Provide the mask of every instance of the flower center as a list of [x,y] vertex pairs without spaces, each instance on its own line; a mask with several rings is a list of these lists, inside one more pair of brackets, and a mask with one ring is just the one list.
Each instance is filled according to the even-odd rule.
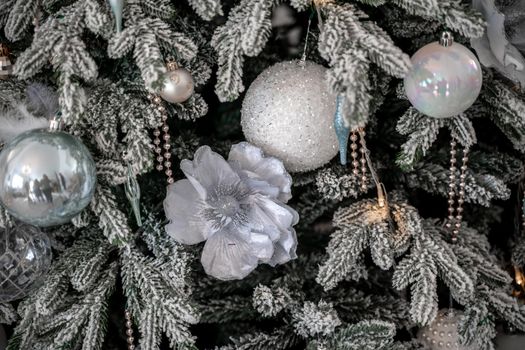
[[239,211],[240,207],[239,202],[233,196],[225,195],[227,196],[222,196],[218,198],[215,204],[215,205],[217,212],[226,217],[233,217]]

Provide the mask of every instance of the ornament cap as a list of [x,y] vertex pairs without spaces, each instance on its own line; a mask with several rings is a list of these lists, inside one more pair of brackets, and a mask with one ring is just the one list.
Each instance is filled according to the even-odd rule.
[[450,32],[446,31],[442,33],[439,43],[444,47],[451,47],[454,42],[453,36]]
[[166,64],[168,71],[174,71],[180,68],[179,67],[179,66],[177,62],[173,60],[171,61],[170,61]]

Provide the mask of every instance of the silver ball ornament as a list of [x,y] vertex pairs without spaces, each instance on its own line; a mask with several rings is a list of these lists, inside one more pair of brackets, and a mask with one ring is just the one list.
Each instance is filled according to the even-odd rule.
[[480,64],[474,53],[459,43],[454,43],[450,38],[450,46],[437,42],[426,45],[416,52],[411,59],[412,63],[412,68],[404,80],[405,91],[408,98],[414,107],[423,114],[436,118],[445,118],[458,115],[468,109],[476,100],[480,93],[482,85],[482,72]]
[[28,294],[32,289],[38,287],[50,266],[52,258],[51,246],[48,237],[36,227],[23,224],[13,228],[3,229],[0,232],[0,304],[22,298]]
[[161,90],[159,91],[159,95],[166,101],[172,103],[182,103],[190,98],[194,91],[194,81],[189,71],[183,68],[177,68],[166,73],[163,86]]
[[336,96],[329,91],[326,81],[326,68],[313,62],[288,61],[278,63],[263,71],[250,86],[243,101],[241,116],[241,124],[246,139],[251,143],[261,148],[268,155],[281,159],[289,172],[302,172],[315,169],[329,162],[338,152],[338,142],[333,123],[336,106]]
[[441,309],[438,313],[437,317],[432,324],[421,329],[418,335],[418,339],[425,347],[425,349],[432,350],[444,350],[448,349],[455,350],[478,350],[473,347],[460,345],[458,330],[458,326],[460,319],[463,314],[460,310]]
[[45,129],[35,129],[20,134],[7,145],[0,154],[0,200],[2,204],[15,218],[32,225],[44,227],[66,223],[83,210],[91,201],[96,185],[96,169],[95,164],[89,152],[79,139],[69,134],[59,131],[49,131]]

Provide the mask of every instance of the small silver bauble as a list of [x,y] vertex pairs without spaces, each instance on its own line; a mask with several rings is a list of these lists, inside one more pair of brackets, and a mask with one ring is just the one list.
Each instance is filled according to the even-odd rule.
[[159,95],[168,102],[173,103],[182,103],[190,98],[194,91],[194,81],[189,71],[183,68],[175,67],[168,70],[165,76],[163,88],[159,91]]
[[13,228],[1,229],[0,234],[0,303],[3,303],[22,298],[28,294],[31,290],[39,285],[50,266],[52,257],[50,242],[47,236],[36,227],[24,224]]
[[411,59],[412,63],[412,68],[406,77],[404,82],[406,95],[414,107],[422,113],[431,117],[442,118],[456,116],[468,109],[476,100],[479,95],[482,85],[482,72],[480,64],[475,55],[463,45],[453,42],[452,37],[449,33],[444,33],[441,41],[429,44],[417,51]]
[[432,324],[421,329],[418,336],[419,341],[425,346],[425,349],[432,350],[444,350],[448,349],[455,350],[478,350],[473,347],[463,346],[459,342],[458,325],[463,312],[451,309],[443,309],[438,312],[437,316]]
[[241,120],[244,135],[248,141],[263,149],[265,154],[276,157],[282,160],[287,170],[291,172],[302,172],[315,169],[330,161],[338,153],[338,143],[333,123],[336,106],[336,96],[329,91],[325,78],[326,68],[313,62],[289,61],[275,64],[261,73],[250,86],[243,101]]
[[23,133],[19,135],[6,145],[0,156],[0,200],[4,207],[16,218],[26,223],[43,227],[61,224],[68,222],[90,203],[96,184],[96,171],[95,164],[89,152],[79,139],[69,134],[59,131],[50,131],[46,129],[35,129]]

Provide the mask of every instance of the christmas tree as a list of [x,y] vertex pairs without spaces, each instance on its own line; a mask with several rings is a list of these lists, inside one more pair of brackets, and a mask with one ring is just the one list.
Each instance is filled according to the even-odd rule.
[[0,7],[0,185],[1,215],[0,320],[5,330],[0,349],[18,350],[179,349],[346,349],[350,350],[479,349],[519,349],[505,342],[525,331],[525,220],[524,189],[525,113],[523,39],[524,7],[519,0],[184,0],[2,0]]

